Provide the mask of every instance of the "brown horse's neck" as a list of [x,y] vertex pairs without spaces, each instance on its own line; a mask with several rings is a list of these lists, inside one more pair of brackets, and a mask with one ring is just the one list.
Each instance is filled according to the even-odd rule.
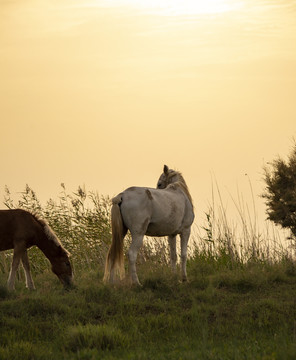
[[51,263],[53,259],[58,256],[60,250],[60,246],[59,246],[49,239],[47,237],[45,233],[44,232],[42,237],[40,236],[38,240],[39,240],[37,244],[36,242],[36,245],[44,254],[49,260]]
[[65,251],[62,247],[58,240],[54,240],[55,237],[57,239],[54,234],[48,233],[51,231],[47,224],[43,221],[38,219],[37,220],[40,226],[40,230],[35,244],[44,254],[49,260],[52,263],[53,260],[58,257],[62,255]]

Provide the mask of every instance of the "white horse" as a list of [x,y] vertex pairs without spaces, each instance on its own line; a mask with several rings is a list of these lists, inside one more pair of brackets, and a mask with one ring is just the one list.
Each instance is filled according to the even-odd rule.
[[132,187],[127,189],[112,199],[111,219],[112,229],[112,242],[107,256],[105,269],[104,280],[106,282],[114,283],[115,279],[115,275],[119,275],[121,280],[124,276],[123,239],[129,229],[133,240],[128,251],[129,265],[129,278],[133,284],[140,285],[136,270],[136,261],[138,252],[143,242],[144,235],[156,237],[168,236],[170,247],[170,253],[171,265],[174,272],[176,271],[176,263],[177,259],[176,250],[176,237],[179,233],[181,240],[181,250],[182,280],[187,281],[186,263],[187,259],[187,246],[194,217],[192,200],[186,184],[180,172],[170,169],[165,165],[157,184],[157,189],[142,187]]

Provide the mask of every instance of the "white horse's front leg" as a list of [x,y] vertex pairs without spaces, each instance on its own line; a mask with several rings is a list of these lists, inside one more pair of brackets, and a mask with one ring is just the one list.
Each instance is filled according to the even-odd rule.
[[16,248],[15,247],[13,255],[13,259],[11,268],[8,279],[7,284],[8,289],[10,290],[14,290],[15,288],[15,278],[17,270],[19,266],[20,260],[24,249]]
[[143,235],[132,235],[132,242],[128,252],[129,262],[129,275],[131,279],[132,284],[141,286],[141,285],[138,278],[136,270],[136,266],[137,254],[143,243]]
[[176,245],[176,236],[169,236],[168,238],[170,249],[170,255],[171,267],[173,272],[176,273],[176,264],[177,260]]
[[31,275],[29,261],[27,253],[27,251],[26,249],[21,258],[24,270],[25,271],[26,285],[27,288],[33,290],[35,289],[34,283]]
[[190,228],[180,234],[181,240],[181,257],[182,275],[182,281],[185,282],[187,281],[187,272],[186,268],[187,258],[187,247],[190,234]]

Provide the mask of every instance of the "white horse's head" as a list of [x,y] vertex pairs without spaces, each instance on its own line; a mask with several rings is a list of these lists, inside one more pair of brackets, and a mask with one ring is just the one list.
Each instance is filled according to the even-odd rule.
[[163,172],[160,177],[157,183],[157,188],[159,189],[163,189],[167,187],[170,184],[180,181],[181,174],[175,170],[169,169],[167,165],[164,165]]

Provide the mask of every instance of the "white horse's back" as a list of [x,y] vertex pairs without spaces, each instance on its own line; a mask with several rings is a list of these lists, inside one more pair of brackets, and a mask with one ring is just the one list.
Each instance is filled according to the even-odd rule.
[[165,189],[157,189],[138,187],[129,188],[121,194],[121,212],[124,224],[130,230],[131,234],[136,233],[143,233],[143,235],[154,236],[153,237],[175,235],[181,233],[184,227],[192,226],[193,216],[192,206],[181,189],[174,185],[172,185]]

